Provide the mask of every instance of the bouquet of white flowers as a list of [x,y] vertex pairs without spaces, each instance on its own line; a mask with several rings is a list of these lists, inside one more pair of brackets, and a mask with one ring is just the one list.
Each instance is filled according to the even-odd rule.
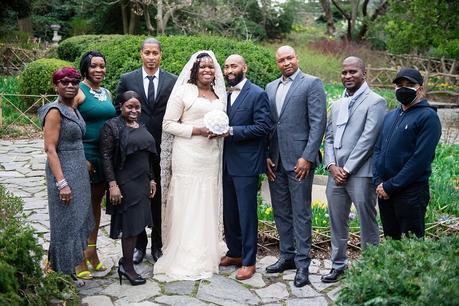
[[219,135],[223,134],[227,132],[229,128],[229,119],[226,113],[220,110],[215,110],[208,112],[204,117],[204,123],[206,127],[207,128],[213,133]]

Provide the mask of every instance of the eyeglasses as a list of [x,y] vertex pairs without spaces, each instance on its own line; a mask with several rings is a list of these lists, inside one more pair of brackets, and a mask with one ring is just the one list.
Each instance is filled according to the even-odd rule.
[[80,81],[81,80],[74,79],[72,80],[59,80],[60,83],[64,86],[69,86],[67,85],[72,84],[74,86],[75,86],[79,85]]

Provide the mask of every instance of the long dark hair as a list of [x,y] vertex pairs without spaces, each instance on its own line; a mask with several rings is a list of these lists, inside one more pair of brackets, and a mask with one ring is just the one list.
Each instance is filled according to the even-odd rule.
[[190,78],[187,82],[195,85],[197,85],[198,74],[199,68],[200,63],[203,58],[209,58],[212,60],[213,60],[211,56],[207,53],[205,52],[201,52],[203,53],[198,54],[195,62],[194,62],[192,67],[190,71]]

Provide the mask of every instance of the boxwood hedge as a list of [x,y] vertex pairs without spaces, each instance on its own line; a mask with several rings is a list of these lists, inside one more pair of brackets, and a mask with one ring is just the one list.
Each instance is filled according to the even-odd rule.
[[[239,41],[223,37],[209,36],[159,36],[162,46],[162,68],[172,73],[179,74],[191,55],[198,50],[212,50],[216,55],[221,66],[227,56],[234,53],[238,53],[245,57],[249,67],[248,78],[258,85],[263,87],[268,83],[279,76],[272,51],[257,45],[249,41]],[[84,35],[69,38],[60,43],[57,51],[60,58],[71,61],[78,67],[81,56],[84,52],[91,50],[98,50],[106,56],[107,62],[107,74],[103,85],[114,92],[121,75],[141,66],[140,53],[140,45],[147,36],[117,35]]]
[[[19,78],[19,90],[21,94],[28,95],[55,94],[52,82],[52,73],[58,69],[67,66],[73,66],[73,64],[67,61],[51,58],[42,58],[44,59],[39,59],[28,64],[22,72]],[[22,99],[29,106],[38,99],[26,97]]]

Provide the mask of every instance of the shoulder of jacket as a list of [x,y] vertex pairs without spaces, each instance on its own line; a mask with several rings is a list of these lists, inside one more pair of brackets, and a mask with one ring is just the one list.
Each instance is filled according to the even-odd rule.
[[160,72],[160,74],[164,74],[163,75],[175,80],[179,77],[178,76],[165,70],[161,69]]

